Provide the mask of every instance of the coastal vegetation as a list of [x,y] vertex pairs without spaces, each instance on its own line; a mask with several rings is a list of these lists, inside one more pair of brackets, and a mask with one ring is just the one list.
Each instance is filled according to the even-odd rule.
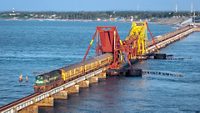
[[[32,12],[14,11],[6,11],[4,12],[0,12],[0,19],[54,19],[73,20],[88,20],[107,21],[131,21],[146,20],[150,21],[155,22],[159,21],[159,19],[168,18],[174,18],[174,20],[177,20],[177,18],[184,20],[194,15],[194,13],[188,12],[180,12],[160,11],[155,12],[151,11],[80,11],[74,12],[76,11],[70,12],[56,12],[52,11],[44,12]],[[195,12],[195,16],[200,16],[200,12]]]
[[[188,17],[194,15],[189,12],[157,12],[139,11],[89,11],[69,12],[55,12],[51,11],[45,12],[30,12],[12,11],[7,11],[5,12],[0,12],[0,18],[3,19],[7,19],[15,17],[16,18],[22,19],[33,18],[38,19],[36,18],[43,19],[82,19],[95,20],[99,18],[101,19],[116,18],[131,18],[131,17],[135,19],[143,19],[162,18],[169,18],[174,16],[178,16],[183,17],[183,16]],[[196,15],[200,16],[200,12],[196,12]]]

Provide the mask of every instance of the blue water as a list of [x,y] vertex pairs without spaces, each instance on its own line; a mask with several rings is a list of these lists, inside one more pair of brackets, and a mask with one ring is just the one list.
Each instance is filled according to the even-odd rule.
[[[199,68],[200,64],[199,57],[200,50],[198,49],[200,41],[200,33],[194,33],[183,40],[169,46],[161,51],[166,53],[173,54],[178,57],[183,57],[187,59],[174,61],[166,60],[167,61],[159,60],[149,60],[141,62],[137,66],[144,69],[180,72],[184,74],[184,78],[178,78],[154,76],[146,76],[142,78],[122,78],[116,77],[107,79],[91,86],[90,88],[82,90],[79,94],[71,95],[68,100],[56,101],[54,108],[41,108],[40,112],[58,113],[73,112],[87,112],[91,113],[96,112],[107,112],[111,113],[120,112],[191,112],[200,111],[200,72]],[[96,27],[102,25],[112,25],[117,26],[120,35],[123,40],[125,38],[131,25],[130,23],[116,22],[78,22],[56,21],[7,21],[1,20],[0,23],[0,89],[0,106],[25,96],[29,94],[33,93],[34,78],[36,74],[45,72],[67,65],[80,61],[81,61],[94,32]],[[155,36],[174,30],[171,26],[150,24],[150,28]],[[25,76],[29,75],[29,82],[18,83],[18,78],[21,73]],[[94,46],[88,55],[90,56],[94,55]]]

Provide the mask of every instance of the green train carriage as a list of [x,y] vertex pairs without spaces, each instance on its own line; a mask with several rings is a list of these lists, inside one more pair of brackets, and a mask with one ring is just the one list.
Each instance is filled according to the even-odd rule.
[[107,66],[112,63],[113,59],[113,55],[109,53],[102,55],[88,60],[84,62],[79,63],[68,66],[52,71],[51,72],[36,76],[36,79],[34,87],[35,92],[43,92],[49,90],[58,86],[62,85],[62,84],[75,79],[84,75],[88,73],[98,69],[102,67]]
[[40,75],[36,76],[35,84],[34,87],[34,91],[37,92],[43,92],[51,89],[64,83],[64,81],[61,77],[61,73],[60,70],[56,70]]

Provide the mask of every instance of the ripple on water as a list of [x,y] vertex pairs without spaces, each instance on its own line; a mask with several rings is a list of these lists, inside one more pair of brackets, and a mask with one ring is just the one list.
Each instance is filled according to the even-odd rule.
[[[51,108],[42,108],[39,110],[41,113],[45,112],[52,113],[64,113],[68,112],[75,113],[81,112],[82,113],[130,113],[134,112],[149,113],[164,113],[195,112],[199,111],[200,106],[199,105],[200,101],[199,97],[200,93],[200,88],[199,84],[200,80],[200,59],[199,61],[200,51],[199,47],[200,39],[200,33],[195,33],[182,40],[169,46],[161,51],[166,53],[175,55],[175,57],[188,58],[188,59],[172,61],[166,60],[149,60],[141,62],[137,66],[147,70],[163,70],[184,73],[184,77],[180,78],[172,78],[155,76],[151,76],[140,78],[133,78],[119,77],[109,78],[104,81],[93,85],[89,88],[83,90],[78,94],[69,96],[69,100],[55,101],[55,107]],[[0,25],[2,29],[0,29],[0,54],[1,52],[0,59],[0,106],[7,103],[33,93],[34,76],[32,72],[44,72],[77,62],[81,60],[89,43],[97,25],[113,25],[118,27],[119,33],[122,39],[127,36],[127,31],[129,31],[130,23],[118,22],[67,22],[65,21],[61,22],[57,21],[53,22],[47,21],[39,22],[41,21],[4,21],[0,20]],[[172,30],[171,26],[150,24],[151,31],[153,31],[155,36],[165,33]],[[18,76],[22,73],[24,76],[29,74],[29,83],[18,83]],[[95,51],[93,46],[93,50],[90,51],[89,56],[94,55]]]

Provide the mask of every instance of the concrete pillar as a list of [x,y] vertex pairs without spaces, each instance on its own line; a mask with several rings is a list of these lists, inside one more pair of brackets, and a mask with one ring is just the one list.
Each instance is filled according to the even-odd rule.
[[98,77],[94,76],[94,77],[89,78],[89,82],[92,83],[97,83],[98,81]]
[[69,95],[70,94],[79,93],[79,85],[75,85],[67,89]]
[[38,106],[36,105],[31,105],[27,107],[17,112],[20,113],[38,113]]
[[79,87],[81,88],[85,88],[89,87],[89,80],[84,80],[86,81],[82,81],[78,83]]
[[54,105],[54,98],[52,97],[48,97],[42,100],[37,103],[38,107],[41,107],[39,106],[44,107],[53,107]]
[[64,91],[61,91],[53,95],[53,98],[56,99],[67,99],[68,97],[68,92],[66,90],[62,90]]
[[100,79],[106,79],[106,72],[103,72],[98,75],[96,76]]

